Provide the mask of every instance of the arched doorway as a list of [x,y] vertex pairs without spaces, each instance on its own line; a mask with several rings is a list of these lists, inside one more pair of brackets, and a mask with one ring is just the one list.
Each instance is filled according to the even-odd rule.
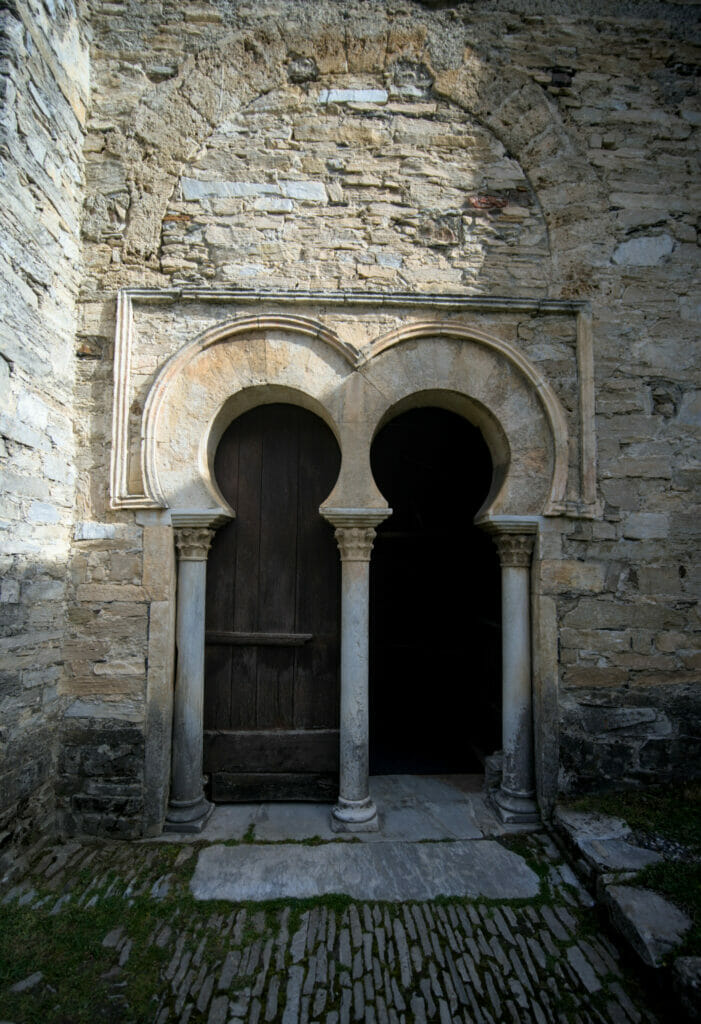
[[335,437],[322,419],[304,409],[286,403],[257,406],[233,421],[221,438],[214,461],[214,471],[220,491],[236,511],[236,519],[218,531],[212,545],[207,572],[204,725],[204,770],[210,777],[212,799],[219,802],[257,800],[334,800],[338,791],[339,637],[340,563],[331,527],[319,516],[318,508],[336,480],[341,457]]
[[388,422],[379,432],[372,446],[371,461],[374,479],[394,512],[378,529],[371,566],[370,769],[373,774],[400,773],[433,774],[482,772],[484,757],[500,746],[501,714],[501,643],[500,568],[492,541],[472,523],[490,488],[493,470],[489,450],[479,430],[462,417],[445,409],[427,407],[408,410]]

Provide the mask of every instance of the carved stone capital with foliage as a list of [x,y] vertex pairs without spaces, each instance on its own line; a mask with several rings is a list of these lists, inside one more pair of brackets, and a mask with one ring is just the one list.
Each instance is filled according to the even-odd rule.
[[209,528],[200,527],[175,528],[175,541],[180,561],[206,561],[215,531]]
[[502,567],[514,567],[529,568],[534,544],[534,534],[496,533],[493,536],[497,549]]
[[335,536],[339,549],[342,561],[369,561],[376,533],[374,527],[340,527],[335,530]]

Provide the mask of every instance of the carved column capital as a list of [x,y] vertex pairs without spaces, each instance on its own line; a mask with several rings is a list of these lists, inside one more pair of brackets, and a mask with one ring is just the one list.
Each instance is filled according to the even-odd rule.
[[375,527],[393,513],[390,508],[378,509],[346,509],[321,507],[320,514],[335,527],[335,535],[342,561],[369,561],[376,533]]
[[497,548],[502,568],[513,567],[527,568],[530,566],[534,543],[538,528],[537,520],[533,517],[507,516],[502,516],[480,521],[476,524],[490,534]]
[[215,530],[204,527],[176,527],[174,531],[176,545],[180,561],[206,561]]
[[534,534],[494,533],[493,538],[497,548],[502,568],[509,567],[522,567],[527,569],[530,565],[534,543]]
[[335,535],[342,561],[369,561],[376,533],[374,527],[353,527],[338,527],[335,531]]

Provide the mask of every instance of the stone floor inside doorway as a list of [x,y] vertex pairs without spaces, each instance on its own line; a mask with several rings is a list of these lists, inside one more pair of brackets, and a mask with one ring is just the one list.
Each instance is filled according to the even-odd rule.
[[373,792],[382,816],[381,832],[343,839],[328,829],[328,807],[305,805],[254,805],[217,808],[204,834],[193,838],[138,842],[108,840],[45,842],[19,852],[0,879],[0,1022],[75,1024],[86,1021],[213,1024],[318,1022],[322,1024],[406,1024],[426,1022],[617,1024],[664,1021],[596,914],[593,904],[546,832],[519,833],[502,828],[471,778],[374,778]]

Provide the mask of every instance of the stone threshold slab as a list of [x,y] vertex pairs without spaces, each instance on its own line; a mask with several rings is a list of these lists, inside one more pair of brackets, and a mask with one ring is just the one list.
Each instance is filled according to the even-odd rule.
[[226,846],[214,845],[200,851],[190,887],[194,897],[199,900],[260,901],[284,898],[309,898],[332,894],[344,894],[354,899],[390,901],[427,900],[442,895],[509,899],[535,897],[539,891],[539,879],[522,858],[493,840],[415,843],[395,842],[372,844],[337,842],[313,846],[295,844]]

